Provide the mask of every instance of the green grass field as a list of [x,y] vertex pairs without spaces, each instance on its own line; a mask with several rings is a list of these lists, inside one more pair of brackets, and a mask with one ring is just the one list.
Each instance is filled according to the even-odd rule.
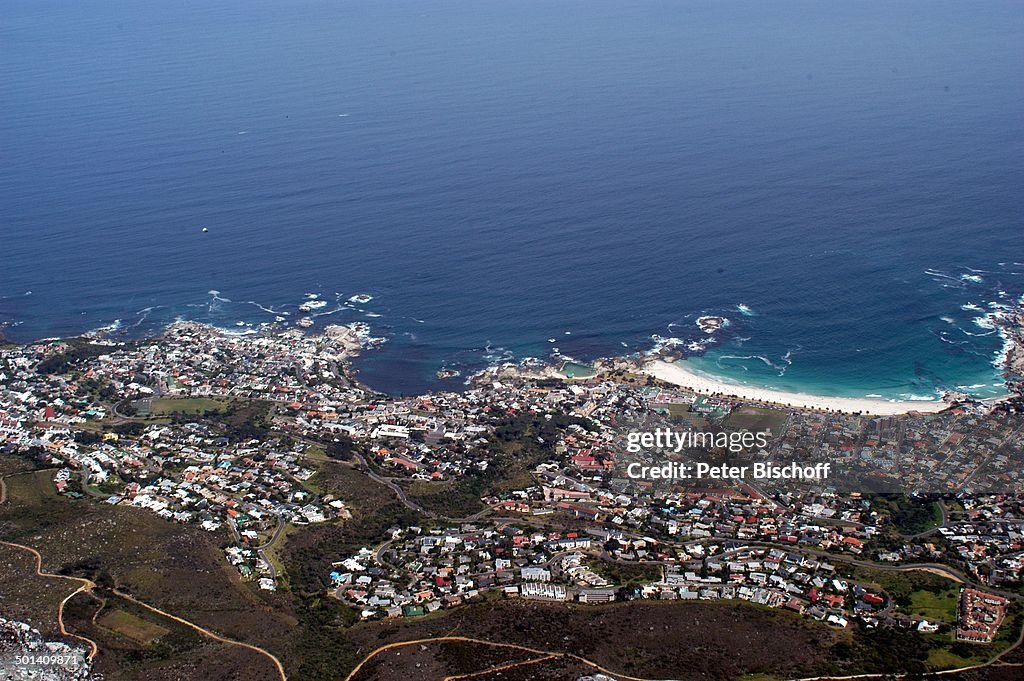
[[924,571],[894,572],[862,568],[855,568],[853,578],[867,586],[884,590],[894,601],[895,610],[906,615],[928,619],[931,623],[943,622],[951,625],[955,625],[959,595],[961,584],[945,577]]
[[926,590],[913,591],[910,596],[910,605],[898,609],[911,615],[925,618],[932,622],[944,622],[951,625],[955,624],[957,616],[957,607],[959,599],[959,585],[955,583],[951,584],[937,594]]
[[727,429],[735,431],[746,430],[753,432],[770,431],[774,436],[778,436],[782,431],[788,417],[784,412],[774,409],[751,406],[743,406],[734,410],[726,419],[724,424]]
[[56,469],[45,469],[8,476],[5,481],[11,501],[31,505],[38,505],[58,496],[53,480]]
[[930,669],[935,670],[954,669],[981,663],[988,659],[992,652],[988,646],[974,646],[970,651],[975,654],[968,654],[967,645],[954,648],[950,643],[945,646],[933,648],[929,652],[927,660]]
[[659,580],[662,576],[661,566],[650,564],[639,564],[619,563],[598,559],[587,560],[587,565],[597,574],[610,581],[615,586],[638,586]]
[[106,612],[96,620],[98,624],[116,633],[124,636],[138,643],[145,645],[153,645],[170,631],[166,628],[145,620],[133,614],[119,609]]
[[158,398],[151,401],[151,412],[154,417],[167,416],[173,414],[188,414],[192,415],[201,414],[209,411],[216,412],[224,412],[230,404],[229,400],[201,397],[199,398]]

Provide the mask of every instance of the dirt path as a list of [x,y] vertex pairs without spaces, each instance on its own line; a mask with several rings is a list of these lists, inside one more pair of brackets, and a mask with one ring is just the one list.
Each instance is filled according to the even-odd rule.
[[[526,652],[536,656],[532,658],[470,673],[445,677],[445,681],[456,681],[462,679],[468,679],[485,674],[511,669],[516,667],[537,664],[551,659],[566,658],[574,660],[612,677],[625,681],[655,681],[655,680],[629,676],[608,669],[591,660],[575,654],[541,650],[521,645],[492,642],[468,637],[448,635],[434,638],[419,639],[388,644],[373,650],[346,676],[346,681],[353,681],[364,666],[381,653],[403,647],[449,641],[471,643]],[[1003,657],[1024,643],[1024,628],[1014,645],[1004,651],[986,663],[955,669],[930,672],[928,676],[945,676],[988,667],[1024,667],[1024,663],[1009,663],[1000,661]],[[789,681],[852,681],[874,679],[897,679],[908,678],[910,674],[874,673],[843,676],[820,676],[797,678]]]
[[6,541],[0,541],[0,544],[31,553],[36,561],[35,574],[39,577],[60,579],[75,582],[80,586],[62,600],[58,608],[57,618],[60,631],[62,635],[82,641],[88,645],[90,650],[87,656],[91,661],[98,651],[97,643],[89,639],[67,631],[63,618],[63,613],[65,606],[69,600],[79,593],[89,593],[96,587],[95,583],[87,579],[49,573],[42,570],[42,556],[38,551],[30,547]]
[[[36,561],[35,574],[40,577],[61,579],[74,582],[80,585],[77,589],[62,600],[58,608],[58,623],[61,634],[85,642],[89,648],[88,658],[92,660],[98,652],[98,646],[94,641],[70,632],[66,629],[63,618],[63,611],[68,601],[79,593],[87,593],[99,599],[92,591],[97,588],[96,583],[88,579],[49,573],[42,570],[42,555],[32,547],[0,540],[0,544],[32,554]],[[190,628],[211,639],[225,644],[244,648],[261,654],[272,662],[281,681],[288,681],[286,673],[280,660],[270,652],[256,646],[226,638],[199,626],[189,621],[171,614],[140,601],[129,595],[114,589],[114,594],[139,606]]]
[[287,676],[283,665],[278,658],[268,651],[260,647],[226,638],[191,622],[138,600],[132,596],[116,589],[111,590],[115,595],[143,608],[186,626],[211,639],[225,644],[243,648],[259,653],[271,661],[275,667],[281,681],[287,681]]
[[[850,681],[876,679],[885,681],[897,679],[922,678],[922,674],[901,673],[897,674],[887,673],[869,673],[865,674],[842,676],[821,676],[793,679],[789,681]],[[1023,667],[1024,663],[1000,663],[993,662],[954,669],[929,672],[924,673],[924,678],[952,675],[990,667]]]
[[442,636],[438,637],[413,640],[393,643],[382,646],[372,651],[346,676],[346,681],[352,681],[365,665],[378,654],[395,649],[415,645],[421,645],[449,641],[479,644],[497,648],[511,649],[529,653],[538,657],[502,666],[494,670],[483,670],[474,673],[445,678],[454,679],[467,678],[492,671],[496,671],[558,658],[568,658],[589,666],[602,673],[624,681],[655,681],[655,680],[629,676],[618,672],[611,671],[592,661],[575,654],[542,650],[514,644],[499,643],[461,636]]
[[485,675],[489,675],[495,673],[519,667],[542,663],[549,660],[556,659],[556,655],[548,655],[542,657],[532,658],[517,662],[505,664],[466,674],[446,676],[443,681],[457,681],[466,680]]

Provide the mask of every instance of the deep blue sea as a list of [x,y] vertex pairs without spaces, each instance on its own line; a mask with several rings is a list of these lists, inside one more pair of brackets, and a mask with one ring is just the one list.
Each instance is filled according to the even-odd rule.
[[[395,394],[440,387],[433,373],[446,364],[469,371],[492,362],[560,353],[582,359],[650,350],[659,339],[707,340],[694,324],[700,314],[726,315],[730,323],[696,361],[705,370],[753,383],[831,394],[933,397],[938,387],[970,386],[981,395],[999,391],[995,357],[1003,342],[983,317],[1024,293],[1024,7],[1020,0],[890,2],[611,0],[5,0],[0,6],[0,320],[13,340],[70,335],[111,324],[130,335],[151,334],[180,316],[243,332],[282,317],[291,324],[310,293],[330,303],[314,312],[317,325],[363,320],[388,341],[356,362],[363,379]],[[368,304],[344,304],[360,292],[374,296]]]

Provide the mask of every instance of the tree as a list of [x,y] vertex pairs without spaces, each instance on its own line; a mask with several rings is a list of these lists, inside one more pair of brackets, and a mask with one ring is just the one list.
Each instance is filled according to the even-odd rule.
[[75,432],[74,437],[75,442],[85,445],[94,445],[102,442],[102,436],[98,433],[94,431],[81,430]]
[[355,449],[354,443],[348,436],[340,435],[337,440],[328,444],[326,448],[326,453],[330,458],[348,462],[353,456]]

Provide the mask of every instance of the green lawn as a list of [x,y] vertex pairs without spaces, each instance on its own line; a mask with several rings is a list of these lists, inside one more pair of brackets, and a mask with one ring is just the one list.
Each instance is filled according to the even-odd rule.
[[937,593],[925,590],[916,591],[910,594],[911,605],[899,608],[903,611],[915,616],[923,617],[932,622],[944,622],[954,626],[957,618],[957,609],[959,598],[959,584],[951,583],[945,590]]
[[955,626],[961,584],[943,576],[922,571],[892,572],[859,567],[854,570],[853,578],[866,586],[884,590],[893,600],[896,611],[910,616],[923,618],[935,623],[942,622]]
[[751,406],[743,406],[734,410],[726,420],[724,424],[727,429],[737,431],[745,430],[753,432],[770,431],[773,436],[778,436],[782,431],[787,419],[786,413],[775,409]]
[[637,563],[620,563],[598,559],[592,559],[587,561],[588,566],[597,574],[608,580],[616,586],[637,586],[650,583],[661,579],[663,573],[660,565]]
[[151,645],[170,632],[166,628],[145,620],[131,613],[118,609],[107,612],[97,620],[97,624],[144,645]]

